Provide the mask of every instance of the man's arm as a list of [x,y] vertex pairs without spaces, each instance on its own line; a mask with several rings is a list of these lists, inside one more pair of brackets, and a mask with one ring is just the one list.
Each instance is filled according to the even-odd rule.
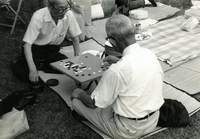
[[78,56],[80,53],[79,40],[79,36],[78,36],[71,38],[72,40],[72,42],[74,50],[74,56]]
[[83,90],[78,88],[76,89],[75,89],[71,97],[71,100],[76,99],[77,99],[81,100],[84,105],[90,108],[95,109],[96,108],[95,104],[95,100],[93,99],[91,99],[90,95],[86,94],[87,93]]
[[36,82],[37,84],[38,80],[38,73],[32,57],[32,53],[31,49],[32,45],[28,43],[25,43],[24,46],[24,52],[25,56],[29,69],[29,80],[32,82]]
[[103,62],[108,62],[109,64],[113,64],[118,62],[118,61],[121,59],[115,56],[109,56],[111,55],[108,56],[103,59]]

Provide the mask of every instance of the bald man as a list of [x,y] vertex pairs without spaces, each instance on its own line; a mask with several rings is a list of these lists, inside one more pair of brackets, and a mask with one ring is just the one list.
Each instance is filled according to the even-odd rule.
[[59,46],[63,41],[66,37],[71,39],[72,41],[75,56],[79,55],[80,50],[79,47],[79,36],[81,33],[81,31],[74,15],[70,9],[71,9],[70,3],[66,0],[48,0],[48,7],[43,8],[35,12],[32,17],[25,34],[23,40],[25,43],[23,47],[22,57],[19,62],[15,63],[13,66],[13,71],[16,76],[21,80],[30,81],[33,83],[37,83],[39,79],[38,78],[38,74],[37,70],[43,70],[50,73],[58,73],[48,65],[52,62],[67,58],[67,57],[59,52],[60,48]]
[[76,112],[72,114],[77,118],[81,116],[89,121],[100,130],[114,139],[133,139],[138,138],[153,131],[157,125],[159,117],[159,110],[164,102],[162,94],[163,76],[163,71],[154,53],[147,49],[139,46],[135,39],[135,29],[128,17],[121,14],[114,15],[107,20],[106,27],[107,39],[116,51],[122,53],[122,59],[112,56],[108,56],[103,60],[111,64],[108,70],[103,75],[97,86],[90,95],[81,89],[75,89],[71,97],[73,108]]

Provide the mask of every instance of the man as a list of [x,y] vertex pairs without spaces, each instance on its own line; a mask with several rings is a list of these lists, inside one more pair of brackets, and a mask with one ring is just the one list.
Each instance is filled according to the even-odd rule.
[[101,131],[113,138],[118,139],[128,138],[130,139],[137,138],[154,130],[157,124],[159,117],[159,110],[164,102],[162,94],[163,76],[163,71],[154,53],[147,49],[141,47],[136,43],[135,36],[135,29],[128,17],[118,14],[120,15],[113,15],[106,23],[106,28],[107,38],[113,46],[115,50],[122,53],[122,58],[118,59],[117,57],[111,56],[106,57],[104,61],[112,64],[109,68],[103,75],[98,85],[92,93],[91,95],[87,95],[82,89],[75,89],[71,97],[73,108],[78,114],[88,120]]
[[23,55],[19,62],[15,63],[13,67],[13,71],[18,78],[22,80],[28,80],[33,83],[37,83],[39,79],[38,78],[38,74],[37,70],[43,70],[50,73],[56,73],[57,71],[51,68],[49,64],[56,61],[67,58],[67,57],[59,52],[60,48],[59,46],[63,41],[67,37],[71,38],[74,50],[74,54],[75,56],[79,55],[80,50],[79,49],[79,39],[78,37],[81,33],[81,31],[73,13],[72,14],[70,3],[66,0],[48,0],[48,7],[43,8],[35,12],[30,22],[26,32],[23,39],[25,43],[23,47]]
[[134,9],[144,7],[146,5],[153,5],[155,8],[157,6],[156,2],[153,0],[116,0],[116,3],[118,7],[124,5],[130,5],[130,9]]

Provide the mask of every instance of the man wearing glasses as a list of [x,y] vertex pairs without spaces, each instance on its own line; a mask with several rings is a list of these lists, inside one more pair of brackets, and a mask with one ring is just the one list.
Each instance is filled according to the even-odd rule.
[[129,18],[121,14],[114,15],[107,20],[106,27],[107,39],[116,51],[122,53],[122,58],[118,58],[110,55],[103,60],[111,64],[108,70],[103,75],[100,81],[90,96],[83,89],[75,89],[71,97],[73,109],[77,112],[73,112],[73,116],[78,119],[83,120],[84,117],[100,130],[114,139],[133,139],[138,138],[153,131],[157,125],[159,117],[159,110],[164,102],[162,93],[163,81],[163,71],[154,53],[147,49],[139,46],[135,39],[135,30]]
[[37,11],[33,15],[23,39],[25,43],[23,47],[22,57],[21,60],[13,65],[13,70],[14,74],[22,80],[30,81],[33,83],[37,83],[39,79],[37,70],[43,70],[49,73],[56,73],[57,71],[51,68],[49,64],[56,61],[67,58],[67,57],[59,52],[60,48],[59,46],[63,41],[66,37],[71,39],[73,45],[74,51],[74,56],[78,56],[80,51],[79,46],[79,36],[81,33],[79,26],[73,13],[70,9],[71,9],[70,3],[66,0],[48,0],[48,6]]

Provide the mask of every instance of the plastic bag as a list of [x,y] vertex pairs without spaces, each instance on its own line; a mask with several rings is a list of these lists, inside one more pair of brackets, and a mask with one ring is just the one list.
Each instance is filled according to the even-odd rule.
[[199,23],[197,18],[193,16],[189,18],[184,22],[183,23],[181,26],[181,29],[189,32],[194,29],[194,28],[198,26],[198,22]]
[[13,108],[11,112],[5,114],[1,117],[0,118],[0,139],[10,139],[14,138],[23,133],[29,129],[28,121],[27,120],[26,113],[23,111],[25,110],[19,111],[14,108]]
[[190,121],[189,113],[188,112],[184,105],[180,102],[176,100],[169,99],[165,99],[165,101],[163,105],[161,106],[160,111],[160,115],[158,123],[158,126],[163,127],[178,127],[185,126],[189,125]]

